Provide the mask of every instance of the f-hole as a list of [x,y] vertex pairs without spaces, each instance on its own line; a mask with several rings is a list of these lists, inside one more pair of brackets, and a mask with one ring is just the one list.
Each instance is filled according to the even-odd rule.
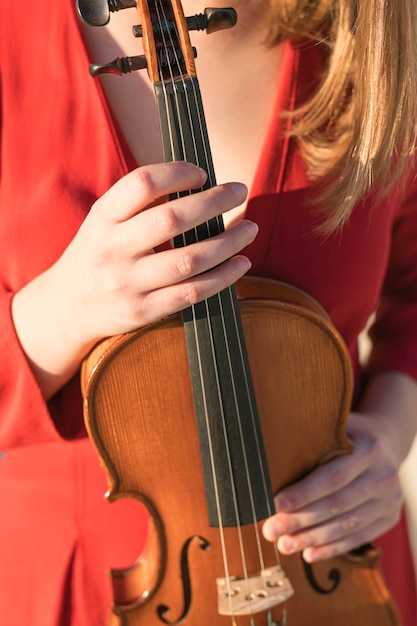
[[182,582],[183,580],[183,589],[184,605],[183,610],[180,616],[177,620],[173,621],[168,620],[166,617],[171,610],[167,605],[162,604],[157,607],[157,612],[160,619],[163,623],[172,626],[176,626],[182,623],[186,618],[190,610],[192,599],[192,586],[188,558],[188,554],[192,543],[198,540],[200,549],[204,551],[208,550],[210,546],[207,540],[200,536],[193,536],[186,541],[181,551],[180,563]]
[[313,589],[318,593],[324,595],[330,594],[336,591],[341,581],[341,576],[340,571],[335,568],[331,570],[328,574],[328,578],[333,584],[327,589],[321,586],[318,582],[315,576],[314,572],[313,567],[302,559],[302,561],[307,579]]

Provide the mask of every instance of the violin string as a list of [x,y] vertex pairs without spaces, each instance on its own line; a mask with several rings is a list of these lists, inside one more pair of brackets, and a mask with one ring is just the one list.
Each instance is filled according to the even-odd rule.
[[[164,8],[160,2],[155,2],[156,13],[158,20],[159,31],[162,37],[166,61],[166,66],[170,75],[170,79],[173,89],[173,93],[176,100],[177,108],[179,109],[178,95],[175,86],[175,81],[169,54],[169,50],[166,38],[165,30],[163,26],[164,22],[168,23]],[[169,114],[167,114],[167,118],[169,126],[169,134],[171,142],[171,149],[173,155],[174,153],[174,143],[173,139],[174,135],[172,128]],[[161,79],[161,84],[163,88],[167,111],[169,111],[168,104],[168,94],[167,94],[165,81]],[[183,147],[183,152],[185,152],[185,139],[183,133],[183,129],[181,125],[178,126],[181,132],[181,143]],[[171,47],[178,68],[180,67],[179,60],[174,46],[172,41]],[[158,62],[161,78],[163,75],[163,59],[161,54],[161,57]],[[167,30],[170,37],[169,28]],[[159,7],[163,10],[160,12]],[[186,243],[184,239],[182,243]]]
[[[258,547],[258,551],[261,563],[261,570],[265,569],[264,559],[262,550],[259,530],[255,514],[255,504],[252,484],[248,478],[248,484],[249,494],[254,520],[254,527],[256,539]],[[243,368],[246,388],[248,392],[246,397],[249,405],[250,413],[252,420],[254,420],[254,409],[248,383],[246,366]],[[243,364],[245,362],[242,347],[240,333],[236,332],[238,343],[240,356]],[[258,456],[260,458],[260,447],[256,429],[253,428]],[[238,405],[236,385],[233,376],[232,378],[234,399],[236,406]],[[238,327],[236,315],[237,315],[234,305],[234,300],[231,296],[232,308],[236,328]],[[247,457],[244,454],[245,472],[249,478],[250,474]],[[229,343],[226,339],[227,352],[229,365],[232,370],[231,357],[229,347]],[[262,471],[262,476],[265,494],[267,493],[266,478]],[[241,440],[243,440],[242,424],[239,418],[239,427]],[[227,338],[227,329],[225,325],[224,330]]]
[[[236,309],[235,300],[232,296],[232,288],[228,287],[229,297],[229,301],[231,302],[235,328],[238,341],[239,353],[243,367],[246,391],[246,395],[249,405],[258,456],[261,459],[261,454],[260,450],[261,446],[255,426],[255,416],[256,412],[252,402],[252,395],[249,391],[250,387],[248,382],[250,375],[247,368],[243,348],[241,341],[241,335],[238,329],[238,317],[240,314]],[[249,477],[249,470],[246,466],[246,473],[248,477],[248,484],[253,514],[256,537],[261,564],[261,569],[264,569],[264,562],[258,525],[256,522],[256,517],[252,486]],[[268,505],[269,516],[275,513],[269,504],[267,479],[261,463],[261,468],[263,487],[266,501]],[[203,125],[204,114],[199,105],[197,108],[199,122],[201,128]],[[225,335],[227,335],[227,327],[225,323],[225,316],[223,310],[223,304],[219,297],[219,302],[222,312],[222,317]],[[236,408],[238,406],[236,384],[233,377],[233,390]],[[232,362],[229,350],[229,342],[226,340],[230,370],[233,376]],[[277,548],[275,547],[277,564],[279,564],[280,560]],[[195,93],[197,88],[193,80],[192,86]],[[243,446],[243,435],[241,430],[242,448]],[[246,455],[244,455],[245,461],[247,463]],[[239,421],[240,430],[241,428],[241,422]],[[196,96],[196,102],[199,102]],[[239,416],[238,407],[237,412]]]
[[[242,427],[239,419],[240,433],[246,468],[245,469],[247,477],[256,537],[261,564],[261,569],[264,569],[264,564],[258,526],[256,520],[255,508],[252,488],[247,460],[244,449]],[[168,68],[170,73],[174,93],[176,98],[178,98],[175,86],[174,77],[171,66],[167,43],[165,38],[165,34],[162,24],[162,19],[166,19],[166,15],[162,18],[158,15],[160,22],[160,30],[164,44]],[[238,417],[239,415],[236,386],[233,376],[233,371],[228,342],[226,339],[226,344],[228,355],[228,360],[232,374],[233,392]],[[195,100],[199,117],[200,131],[203,127],[202,119],[203,114],[198,103],[196,81],[192,79],[191,84],[195,94]],[[245,366],[244,368],[245,383],[247,390],[247,396],[250,403],[250,413],[253,421],[255,420],[255,416],[249,391],[248,374]],[[172,37],[168,28],[168,35],[171,39],[171,46],[178,68],[180,64]],[[188,96],[188,92],[184,81],[183,80],[185,98],[188,109],[189,117],[191,120],[191,108]],[[245,577],[247,577],[247,572],[246,561],[244,554],[243,540],[240,533],[240,538],[242,557],[245,573]],[[224,543],[224,535],[221,522],[221,513],[218,496],[216,496],[222,539],[222,547]],[[219,296],[219,303],[221,310],[221,316],[225,333],[227,335],[223,305]],[[195,135],[192,131],[192,138],[194,146],[194,155],[198,161],[198,154]],[[180,122],[181,139],[184,155],[187,161],[185,151],[185,143],[182,126]],[[232,304],[234,320],[237,328],[237,312],[234,305],[234,299],[230,297]],[[240,354],[242,359],[242,363],[245,363],[239,333],[237,332]],[[210,327],[214,363],[217,371],[212,329]],[[227,561],[227,556],[223,549],[225,564],[226,580],[229,580]],[[217,480],[212,456],[212,464],[214,475],[214,481],[217,491]],[[258,454],[260,457],[260,445],[254,429]],[[229,471],[231,475],[232,487],[233,489],[233,482],[230,457],[229,459]],[[216,370],[216,378],[218,382],[218,394],[221,395],[219,383],[219,375]],[[266,478],[263,474],[264,490],[265,494],[267,493]],[[206,143],[203,140],[202,144],[206,153],[206,162],[208,162]],[[236,513],[236,520],[238,517],[236,495],[234,494]],[[212,187],[215,181],[210,180],[211,172],[209,172],[209,179]],[[220,218],[217,218],[219,228],[221,227]],[[208,419],[207,406],[206,409],[206,421]],[[165,89],[165,98],[168,99],[167,93]],[[208,432],[210,437],[208,421],[207,422]],[[171,143],[173,148],[172,134],[171,135]],[[230,456],[230,452],[227,445],[228,455]],[[200,375],[202,375],[202,370],[200,365]],[[202,379],[202,384],[204,390],[204,380]],[[178,72],[182,78],[182,71]],[[198,345],[198,333],[196,336]],[[230,295],[231,297],[231,289],[229,288]],[[159,7],[162,3],[157,3]],[[169,132],[172,133],[172,127]],[[222,417],[224,423],[224,414]],[[163,6],[161,11],[164,12]],[[201,355],[199,357],[201,363]]]
[[[258,453],[258,458],[262,458],[260,450],[261,444],[258,437],[258,430],[254,427],[256,411],[252,403],[252,395],[249,390],[249,382],[251,375],[247,367],[247,359],[245,359],[240,333],[237,329],[236,334],[238,339],[240,356],[243,367],[246,390],[246,395],[250,408],[250,413],[256,442],[256,446]],[[256,514],[253,513],[256,538],[261,565],[261,569],[264,569],[264,561],[259,530],[256,520]],[[268,507],[269,515],[273,515],[274,511],[269,504],[267,477],[264,472],[264,465],[260,463],[261,468],[263,487],[265,497]],[[228,287],[229,297],[229,301],[231,302],[235,328],[238,329],[238,320],[240,313],[236,308],[236,302],[232,295],[232,287]],[[204,127],[204,114],[202,102],[197,106],[197,110],[200,129]],[[274,548],[276,563],[279,567],[281,564],[281,560],[276,543],[274,543]],[[195,95],[195,102],[199,102],[197,95],[198,81],[193,80],[192,85]],[[252,506],[254,512],[253,495],[252,488],[248,476],[248,482],[250,490]],[[224,320],[225,318],[222,309],[222,316],[225,334],[227,334],[226,327]],[[235,396],[235,404],[237,407],[236,392],[236,387],[234,383],[233,385]],[[229,358],[230,370],[233,375],[233,369],[231,365],[230,353]],[[203,142],[205,153],[207,155],[206,144]],[[222,307],[221,299],[219,299],[220,306]],[[226,342],[228,349],[230,343]],[[218,222],[223,218],[221,217],[218,218]],[[246,474],[249,476],[248,469]],[[213,181],[212,186],[216,183]]]
[[[252,486],[250,482],[249,473],[249,469],[247,463],[246,455],[244,453],[245,465],[245,470],[247,475],[250,494],[251,505],[254,521],[254,526],[257,538],[257,544],[260,555],[261,569],[265,568],[264,567],[258,527],[256,523],[256,517]],[[203,136],[202,127],[203,129],[203,113],[200,109],[199,101],[197,97],[197,91],[196,82],[193,78],[191,82],[197,105],[197,110],[201,134]],[[251,401],[249,391],[249,386],[247,381],[248,373],[244,367],[245,382],[247,391],[247,396],[250,402],[250,409],[252,420],[254,422],[254,410]],[[237,415],[239,415],[236,386],[233,378],[233,391]],[[184,82],[184,91],[188,108],[189,119],[191,119],[191,110],[188,96],[188,92]],[[219,304],[222,312],[221,314],[225,335],[226,335],[226,328],[222,302],[219,296]],[[194,155],[198,158],[198,153],[196,143],[196,139],[192,128],[191,128],[194,147]],[[226,340],[226,345],[228,352],[228,359],[231,373],[233,374],[232,362],[229,350],[229,345]],[[171,46],[173,51],[179,68],[179,62],[175,47],[171,37]],[[202,144],[206,155],[206,164],[208,161],[208,157],[206,144],[203,140]],[[246,363],[243,357],[243,352],[240,342],[239,346],[242,363]],[[233,307],[233,312],[236,328],[237,326],[237,312]],[[264,493],[267,494],[266,479],[263,475]],[[244,449],[242,428],[239,422],[242,445],[243,450]],[[259,441],[256,437],[256,442],[259,458],[260,456],[260,450]],[[244,568],[246,569],[245,559],[243,555]],[[214,355],[214,345],[212,340],[212,350]],[[230,298],[233,306],[234,304],[233,298]],[[215,181],[211,181],[212,187]],[[232,464],[229,460],[229,468]],[[184,145],[184,140],[182,136],[183,147]],[[239,333],[237,333],[239,340],[240,341]],[[254,428],[255,436],[257,431]],[[243,542],[241,538],[242,547],[243,549]],[[171,71],[171,76],[173,81],[173,76]],[[219,223],[221,218],[217,218]],[[218,381],[219,376],[216,371]],[[216,364],[215,357],[213,362]],[[182,72],[178,73],[182,76]],[[219,395],[221,390],[218,390]],[[229,287],[230,295],[231,291]]]
[[[235,328],[239,346],[239,352],[244,372],[246,395],[250,409],[253,429],[255,436],[258,458],[261,458],[260,445],[257,430],[254,425],[255,423],[255,411],[252,402],[252,395],[249,390],[250,389],[248,381],[249,376],[246,364],[246,360],[243,355],[243,351],[240,334],[237,321],[239,313],[236,311],[234,298],[232,296],[232,288],[228,287],[229,299],[232,305],[232,310]],[[259,529],[256,519],[256,514],[252,487],[246,454],[244,453],[244,460],[252,511],[253,524],[258,551],[261,570],[265,569],[263,553]],[[197,96],[198,84],[198,80],[192,77],[191,83],[197,108],[196,108],[201,134],[203,137],[204,119],[204,113],[202,104]],[[237,392],[234,376],[234,370],[229,349],[229,343],[226,338],[226,346],[230,371],[232,375],[232,382],[234,399],[237,415],[239,415]],[[263,488],[266,502],[268,503],[268,511],[271,516],[273,512],[269,504],[267,478],[263,470],[263,466],[261,462]],[[246,579],[248,576],[246,561],[244,554],[244,545],[242,535],[240,531],[239,538],[241,546],[242,562]],[[227,338],[227,327],[221,297],[218,295],[218,300],[221,311],[221,316],[223,323],[224,334]],[[243,452],[244,448],[242,426],[240,418],[239,423],[240,436]],[[274,548],[277,565],[280,565],[280,559],[276,544],[274,544]],[[209,160],[206,142],[202,141],[207,164]],[[218,229],[219,233],[221,230],[221,225],[222,217],[217,217]],[[214,179],[210,179],[211,171],[208,176],[212,187],[215,183]],[[238,514],[236,511],[236,519],[238,519]],[[233,480],[231,476],[232,484]]]
[[[230,580],[230,574],[228,566],[227,552],[222,519],[215,464],[213,454],[213,447],[211,439],[211,434],[209,426],[208,409],[206,402],[207,395],[204,389],[204,378],[201,374],[202,373],[201,356],[197,339],[197,356],[199,367],[203,392],[204,407],[204,411],[206,418],[206,424],[209,441],[209,448],[211,459],[211,464],[213,475],[213,483],[215,487],[215,495],[219,521],[219,531],[222,550],[226,582]],[[173,94],[177,101],[177,107],[180,107],[177,90],[176,91],[174,76],[169,58],[168,46],[163,25],[163,21],[167,22],[167,18],[163,6],[161,12],[159,10],[160,3],[157,3],[156,8],[160,31],[166,55],[167,63],[173,90]],[[178,68],[180,71],[180,63],[170,31],[167,29],[172,51]],[[185,141],[182,128],[180,123],[181,131],[181,139],[183,156],[186,157],[186,150]],[[174,155],[174,150],[173,131],[171,125],[169,128],[172,155]],[[163,86],[166,105],[168,102],[168,96],[164,81],[161,81]],[[184,92],[189,107],[188,96],[185,81],[182,78]],[[194,145],[195,157],[198,155],[194,133],[191,127]],[[163,71],[162,65],[162,61],[159,61],[161,76]],[[185,238],[183,234],[183,244],[186,245]],[[198,337],[197,329],[195,328],[196,337]],[[182,71],[177,72],[182,77]],[[233,595],[229,593],[230,599]],[[195,314],[193,317],[195,321]]]
[[[227,592],[229,600],[229,610],[232,616],[232,622],[234,626],[235,622],[233,614],[232,594],[230,584],[231,579],[228,562],[227,549],[221,511],[218,482],[210,427],[209,413],[206,401],[207,397],[202,365],[202,360],[198,338],[198,330],[195,323],[196,318],[195,311],[195,307],[192,307],[193,311],[194,327],[194,332],[196,339],[196,343],[198,366],[203,397],[206,427],[209,444],[212,474],[219,525],[219,532]],[[180,64],[172,36],[167,28],[169,34],[171,47],[175,59],[177,64],[178,73],[181,77],[186,103],[187,103],[189,120],[191,118],[191,106],[189,100],[187,88],[180,69]],[[193,128],[191,124],[191,132],[194,149],[193,157],[197,165],[200,165],[198,157],[197,143]],[[175,87],[173,73],[171,67],[169,67],[173,91],[177,100],[177,105],[179,109],[177,91]],[[187,161],[186,146],[183,133],[181,127],[181,138],[183,155]],[[158,12],[158,17],[160,21],[160,30],[165,49],[168,48],[161,22],[161,18]],[[215,358],[215,352],[213,342],[212,331],[211,334],[211,348],[213,356],[213,361],[217,371],[217,364]],[[221,398],[221,393],[219,385],[219,375],[216,370],[217,390],[218,397]],[[241,537],[240,526],[239,529],[239,540],[241,552],[243,548],[243,541]],[[231,476],[231,464],[230,453],[228,450],[228,456],[229,472]],[[174,146],[172,134],[170,137],[172,154],[174,152]],[[237,514],[237,499],[234,492],[233,497],[235,504],[236,516]],[[166,101],[168,97],[164,84],[164,94]],[[223,426],[225,423],[225,417],[222,413]],[[242,562],[245,564],[244,556],[242,554]],[[214,186],[214,181],[210,180],[210,184]],[[185,234],[183,237],[183,244],[185,244]],[[223,414],[222,403],[219,403]],[[196,239],[198,240],[196,229],[195,230]],[[207,311],[207,319],[209,319],[208,310]],[[163,18],[167,19],[165,13]],[[233,489],[233,481],[231,480],[232,487]],[[247,574],[245,571],[245,576],[247,579]]]
[[[261,458],[261,446],[255,426],[255,412],[251,397],[250,388],[248,381],[250,376],[246,366],[246,361],[241,341],[241,337],[238,328],[238,318],[239,314],[236,310],[235,305],[235,301],[232,295],[232,287],[228,287],[229,299],[231,303],[235,329],[239,344],[239,353],[241,361],[243,365],[246,391],[246,396],[250,404],[250,412],[256,440],[256,446],[258,454],[258,458]],[[196,110],[198,115],[198,120],[201,132],[201,136],[203,136],[202,130],[204,126],[204,112],[197,96],[197,82],[194,78],[190,81],[193,89],[197,106]],[[261,463],[262,471],[262,475],[263,487],[266,500],[268,501],[267,493],[268,495],[267,478],[263,470],[263,466]],[[222,317],[225,334],[226,336],[226,330],[225,317],[221,300],[219,298],[219,303],[222,310]],[[222,216],[216,217],[219,231],[222,229]],[[209,159],[207,147],[203,140],[203,146],[207,163]],[[237,408],[237,412],[239,415],[236,390],[235,384],[233,384],[235,397],[235,404]],[[229,353],[228,353],[230,369],[233,375],[232,361]],[[248,483],[251,490],[251,499],[253,503],[253,492],[248,478]],[[268,506],[270,515],[274,514],[270,506]],[[215,181],[211,180],[211,186],[214,186]],[[226,342],[227,348],[229,347],[228,341]],[[243,435],[241,438],[243,447]],[[255,509],[254,504],[252,509]],[[195,153],[197,156],[197,149]],[[249,469],[247,473],[249,476]]]
[[[246,366],[246,360],[243,347],[241,334],[237,331],[236,333],[239,349],[239,353],[243,367],[243,371],[247,393],[247,397],[250,408],[250,413],[253,424],[253,429],[258,457],[261,458],[261,442],[258,436],[258,432],[255,426],[255,418],[256,410],[253,401],[252,395],[250,392],[250,386],[249,381],[250,373]],[[267,477],[264,471],[263,465],[261,464],[263,488],[268,508],[269,515],[271,516],[273,512],[269,503],[267,495],[268,494]],[[235,328],[237,329],[239,325],[238,322],[238,316],[240,316],[240,312],[236,308],[236,302],[234,298],[230,297]]]

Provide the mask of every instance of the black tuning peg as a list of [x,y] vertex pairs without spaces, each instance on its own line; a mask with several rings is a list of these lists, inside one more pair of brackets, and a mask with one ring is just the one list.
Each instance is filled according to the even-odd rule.
[[[138,56],[126,57],[118,57],[112,62],[102,65],[91,64],[89,69],[91,76],[96,77],[105,74],[115,74],[121,76],[121,75],[148,68],[147,58],[143,55]],[[197,56],[197,51],[193,46],[192,50],[195,59]]]
[[[110,21],[110,13],[130,8],[136,7],[136,0],[76,0],[76,6],[78,14],[82,21],[91,26],[104,26]],[[187,24],[189,30],[206,30],[208,34],[222,30],[234,27],[237,21],[237,16],[236,11],[232,8],[206,8],[203,14],[199,14],[192,17],[186,18]],[[142,37],[142,29],[139,25],[134,28],[134,33],[136,37]]]
[[[111,12],[117,11],[128,8],[136,7],[136,0],[76,0],[77,11],[82,21],[91,26],[105,26],[109,21]],[[206,8],[203,14],[199,14],[186,19],[188,30],[206,30],[208,34],[234,27],[237,22],[237,14],[233,8]],[[139,56],[118,58],[111,62],[104,65],[90,65],[90,73],[93,77],[108,73],[121,75],[147,68],[147,61],[144,55]],[[133,26],[133,33],[135,37],[142,37],[143,31],[141,26]],[[164,24],[164,28],[175,28],[175,22],[168,22]],[[193,48],[194,58],[198,52]]]
[[110,21],[110,12],[115,12],[124,9],[136,7],[136,0],[77,0],[76,3],[77,12],[83,22],[91,26],[104,26]]
[[[200,18],[203,23],[203,28],[195,29],[196,30],[205,30],[209,34],[222,30],[233,28],[237,22],[237,12],[232,8],[206,8],[203,15],[199,15],[194,18],[188,18],[187,22],[194,19],[198,20]],[[189,30],[193,30],[190,23],[189,25]]]
[[[237,12],[232,8],[205,8],[204,14],[200,14],[186,18],[187,27],[189,31],[200,31],[205,30],[209,34],[222,30],[233,28],[237,22]],[[142,37],[143,33],[142,26],[138,25],[133,27],[133,33],[136,38]],[[176,24],[173,22],[167,24],[172,27]]]
[[90,65],[90,72],[91,76],[96,77],[103,74],[115,74],[120,75],[131,73],[131,72],[147,68],[147,61],[145,55],[138,55],[140,56],[128,57],[119,57],[110,63],[103,65],[96,65],[94,64]]

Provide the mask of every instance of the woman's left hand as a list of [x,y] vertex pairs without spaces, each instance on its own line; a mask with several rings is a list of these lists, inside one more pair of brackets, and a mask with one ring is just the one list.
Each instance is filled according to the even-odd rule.
[[310,563],[343,554],[371,541],[394,526],[399,519],[403,500],[398,474],[398,464],[395,458],[390,435],[391,427],[386,428],[386,416],[381,416],[351,413],[348,421],[347,434],[354,447],[353,454],[337,458],[318,468],[302,480],[282,490],[277,496],[275,502],[277,513],[265,522],[263,532],[266,539],[278,542],[278,550],[285,555],[301,551],[306,562]]

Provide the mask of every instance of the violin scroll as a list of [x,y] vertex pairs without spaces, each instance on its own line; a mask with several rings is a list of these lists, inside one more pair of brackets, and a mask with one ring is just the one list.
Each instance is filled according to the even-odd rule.
[[[76,4],[78,15],[84,23],[90,26],[105,26],[110,21],[110,12],[137,7],[137,0],[77,0]],[[204,12],[184,19],[183,24],[187,31],[205,31],[209,34],[232,28],[237,24],[237,12],[232,8],[206,8]],[[90,74],[95,77],[99,75],[109,73],[121,75],[148,68],[149,60],[145,54],[131,57],[117,58],[112,62],[102,65],[90,65]],[[150,36],[155,41],[165,34],[177,31],[179,27],[174,15],[163,19],[159,25],[150,20],[145,25],[137,25],[133,27],[133,36],[137,38],[145,37],[149,41]],[[197,57],[197,51],[193,47],[191,51],[193,58]]]

